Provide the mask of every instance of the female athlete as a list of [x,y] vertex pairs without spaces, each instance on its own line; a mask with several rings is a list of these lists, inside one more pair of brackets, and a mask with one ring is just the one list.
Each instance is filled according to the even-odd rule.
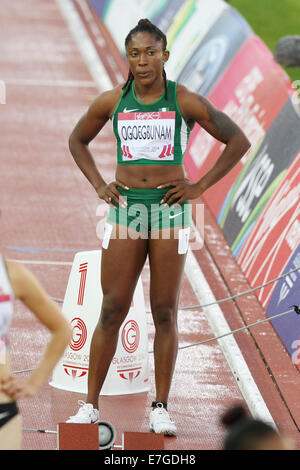
[[[16,400],[26,397],[33,397],[42,387],[63,353],[71,337],[71,329],[68,323],[61,313],[56,304],[51,300],[35,277],[25,268],[21,264],[6,260],[0,253],[0,450],[21,450],[22,426],[22,421]],[[8,337],[10,324],[14,308],[14,299],[20,299],[24,304],[52,334],[51,339],[39,364],[26,381],[20,379],[11,373]]]
[[[217,109],[205,98],[190,91],[185,87],[167,79],[164,66],[169,57],[166,35],[147,19],[143,19],[129,33],[125,40],[126,52],[130,70],[127,82],[97,97],[75,127],[69,139],[70,150],[76,163],[94,188],[100,198],[110,205],[102,249],[101,279],[103,294],[101,314],[91,342],[87,399],[81,405],[76,415],[69,418],[68,422],[90,423],[99,420],[98,401],[100,392],[117,345],[119,329],[128,313],[136,284],[148,256],[150,269],[150,300],[155,330],[154,353],[156,396],[150,411],[150,430],[167,435],[176,435],[176,426],[168,414],[167,404],[178,348],[177,307],[188,244],[188,236],[191,223],[189,200],[198,198],[232,169],[249,148],[250,144],[243,132],[227,115]],[[182,163],[190,132],[196,122],[215,138],[226,145],[216,164],[195,184],[186,179]],[[117,143],[117,163],[115,181],[108,183],[102,178],[88,146],[111,118]]]

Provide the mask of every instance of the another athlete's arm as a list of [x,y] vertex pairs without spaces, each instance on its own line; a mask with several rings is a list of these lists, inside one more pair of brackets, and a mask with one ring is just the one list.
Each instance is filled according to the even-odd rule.
[[[121,95],[121,85],[116,88],[103,93],[94,100],[86,112],[77,123],[69,138],[69,149],[77,165],[95,189],[100,198],[104,199],[106,202],[114,207],[109,200],[113,199],[118,203],[120,194],[116,188],[117,184],[113,182],[109,185],[104,181],[96,165],[93,157],[89,149],[89,144],[97,135],[112,115],[114,109],[118,102]],[[126,188],[120,181],[118,185]]]
[[[18,263],[7,261],[7,269],[16,298],[21,300],[24,304],[51,333],[51,337],[43,356],[39,364],[26,382],[13,375],[9,375],[1,380],[0,389],[14,400],[27,396],[34,396],[44,384],[62,355],[71,338],[71,329],[69,324],[54,301],[50,299],[40,284],[30,271]],[[23,347],[26,348],[26,343]]]

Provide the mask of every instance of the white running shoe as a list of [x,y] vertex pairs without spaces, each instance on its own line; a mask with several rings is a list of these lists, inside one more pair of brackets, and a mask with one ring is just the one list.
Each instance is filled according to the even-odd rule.
[[94,409],[92,404],[88,404],[81,400],[79,400],[78,403],[80,406],[79,410],[76,415],[70,417],[66,422],[67,423],[84,423],[91,424],[96,423],[99,419],[99,413],[98,409]]
[[175,423],[171,420],[167,411],[164,407],[162,403],[157,403],[155,409],[150,412],[150,430],[158,434],[163,434],[167,436],[175,436],[177,431]]

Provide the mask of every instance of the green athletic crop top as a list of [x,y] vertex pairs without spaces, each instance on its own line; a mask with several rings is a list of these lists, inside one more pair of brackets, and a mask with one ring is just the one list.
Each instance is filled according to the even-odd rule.
[[182,115],[177,102],[177,83],[169,80],[167,82],[167,88],[162,97],[150,104],[143,104],[136,98],[132,81],[132,83],[128,92],[124,97],[124,90],[112,118],[113,128],[117,141],[117,154],[118,164],[135,165],[181,165],[187,146],[190,133],[190,129]]

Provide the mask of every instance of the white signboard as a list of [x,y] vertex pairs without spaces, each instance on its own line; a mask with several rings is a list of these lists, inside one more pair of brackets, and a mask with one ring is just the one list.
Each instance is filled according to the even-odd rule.
[[[50,385],[60,389],[81,393],[87,393],[87,382],[89,362],[89,353],[92,336],[100,315],[102,300],[102,293],[100,281],[101,251],[78,252],[75,256],[70,274],[62,309],[64,314],[71,324],[73,333],[71,341],[61,359],[55,368]],[[148,337],[143,289],[141,279],[139,279],[132,301],[131,307],[119,331],[119,338],[116,352],[101,390],[100,395],[120,395],[149,391],[148,366]]]

